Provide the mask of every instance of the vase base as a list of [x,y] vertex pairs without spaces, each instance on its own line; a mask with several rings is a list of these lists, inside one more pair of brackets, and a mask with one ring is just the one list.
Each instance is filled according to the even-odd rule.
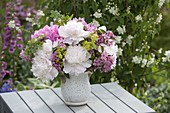
[[76,106],[74,107],[78,106],[82,106],[88,103],[86,102],[88,101],[83,101],[85,102],[79,102],[75,103],[71,102],[65,102],[66,105],[71,106]]

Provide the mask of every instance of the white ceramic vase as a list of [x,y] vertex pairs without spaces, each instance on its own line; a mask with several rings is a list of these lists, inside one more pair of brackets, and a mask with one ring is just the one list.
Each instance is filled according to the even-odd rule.
[[88,73],[83,73],[78,76],[72,75],[71,74],[69,80],[67,77],[65,82],[61,84],[61,92],[65,102],[65,104],[72,106],[79,106],[83,105],[87,103],[87,100],[89,96],[91,93],[91,89],[89,81]]

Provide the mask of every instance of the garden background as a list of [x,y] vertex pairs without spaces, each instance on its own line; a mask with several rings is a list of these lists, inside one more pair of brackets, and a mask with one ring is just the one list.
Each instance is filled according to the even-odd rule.
[[58,77],[55,80],[48,83],[44,83],[34,77],[31,72],[31,64],[20,59],[20,53],[30,38],[34,31],[46,25],[50,25],[54,22],[62,22],[70,16],[84,18],[89,23],[91,23],[97,26],[105,26],[116,35],[116,44],[118,45],[117,66],[111,72],[102,74],[97,71],[94,73],[90,80],[91,84],[95,83],[112,82],[117,82],[124,88],[154,109],[159,113],[170,113],[170,45],[169,47],[170,39],[170,17],[169,0],[92,0],[1,0],[0,3],[0,55],[0,71],[0,93],[15,91],[16,90],[41,89],[39,88],[60,87],[60,81]]

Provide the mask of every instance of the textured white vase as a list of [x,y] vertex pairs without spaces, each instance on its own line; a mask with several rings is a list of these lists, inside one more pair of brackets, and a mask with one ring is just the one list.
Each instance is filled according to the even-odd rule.
[[83,73],[78,76],[72,75],[70,75],[70,79],[66,78],[66,79],[65,83],[62,83],[61,86],[61,92],[63,97],[65,101],[65,104],[73,106],[78,106],[83,105],[87,103],[87,100],[89,96],[91,93],[91,89],[89,81],[88,73]]

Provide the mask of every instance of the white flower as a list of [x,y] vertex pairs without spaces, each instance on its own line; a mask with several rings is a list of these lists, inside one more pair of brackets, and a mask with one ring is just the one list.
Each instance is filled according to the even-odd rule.
[[140,64],[142,60],[142,58],[137,56],[133,57],[132,58],[132,62],[136,64]]
[[147,59],[143,59],[142,62],[142,63],[141,67],[144,68],[145,67],[147,63]]
[[115,41],[118,45],[121,41],[122,39],[122,37],[121,36],[116,36]]
[[159,6],[160,9],[165,2],[165,0],[159,0],[158,6]]
[[116,4],[115,6],[110,8],[109,11],[111,14],[115,15],[119,15],[118,11],[120,10],[116,7],[118,6]]
[[84,73],[86,70],[86,69],[90,67],[92,62],[91,61],[90,59],[89,61],[90,55],[86,49],[80,46],[69,46],[66,53],[65,58],[64,67],[63,71],[66,73],[69,73],[70,75],[74,75],[78,76],[80,73]]
[[110,55],[115,56],[118,50],[117,44],[116,46],[114,42],[113,44],[109,46],[105,45],[103,45],[104,47],[104,51],[108,53],[108,55]]
[[122,42],[122,47],[123,47],[127,44],[125,42]]
[[34,57],[33,60],[32,65],[33,63],[31,71],[33,72],[33,75],[40,79],[44,82],[48,82],[49,80],[53,80],[58,74],[58,70],[53,67],[52,68],[52,64],[50,60],[41,56],[38,55]]
[[27,21],[32,23],[33,22],[33,18],[31,18],[27,17],[26,20]]
[[122,48],[118,48],[117,55],[118,56],[122,56],[123,49]]
[[148,67],[154,63],[155,58],[152,58],[148,61],[147,66]]
[[84,27],[82,23],[80,22],[74,21],[70,21],[68,22],[67,23],[67,24],[63,26],[60,26],[60,28],[58,30],[60,36],[64,37],[64,43],[67,43],[71,45],[72,44],[77,44],[89,35],[89,32],[88,31],[84,31],[83,28]]
[[44,16],[46,15],[42,12],[44,11],[39,10],[37,13],[38,16]]
[[102,17],[102,13],[96,12],[92,15],[96,18],[101,18]]
[[127,42],[130,46],[132,42],[132,40],[134,37],[130,35],[128,35],[128,37],[126,39],[126,44]]
[[31,16],[31,13],[28,13],[27,16]]
[[137,22],[140,21],[142,21],[142,17],[140,13],[139,15],[136,16],[135,19]]
[[93,19],[92,24],[96,25],[97,27],[100,26],[99,22],[97,20]]
[[89,0],[83,0],[83,3],[85,3]]
[[162,53],[162,49],[161,47],[158,51],[158,53]]
[[125,25],[122,25],[122,27],[118,26],[118,28],[116,29],[118,32],[118,34],[122,34],[126,33]]
[[159,24],[161,22],[162,18],[162,15],[161,12],[156,20],[156,24]]
[[168,61],[167,57],[162,57],[162,62],[167,62]]
[[19,33],[21,31],[20,27],[16,27],[16,29]]
[[131,11],[129,10],[131,10],[131,6],[127,6],[129,7],[126,9],[128,15]]
[[102,26],[97,29],[100,30],[106,31],[106,27],[104,26]]
[[52,46],[53,48],[58,46],[58,41],[54,41]]
[[8,26],[11,28],[15,28],[16,26],[15,27],[15,22],[16,21],[12,20],[8,23]]
[[165,52],[165,56],[168,58],[170,58],[170,50],[166,51]]
[[52,46],[52,41],[48,39],[43,43],[42,48],[41,48],[35,53],[35,57],[36,55],[41,56],[45,58],[50,59],[52,54],[52,48],[53,44]]

